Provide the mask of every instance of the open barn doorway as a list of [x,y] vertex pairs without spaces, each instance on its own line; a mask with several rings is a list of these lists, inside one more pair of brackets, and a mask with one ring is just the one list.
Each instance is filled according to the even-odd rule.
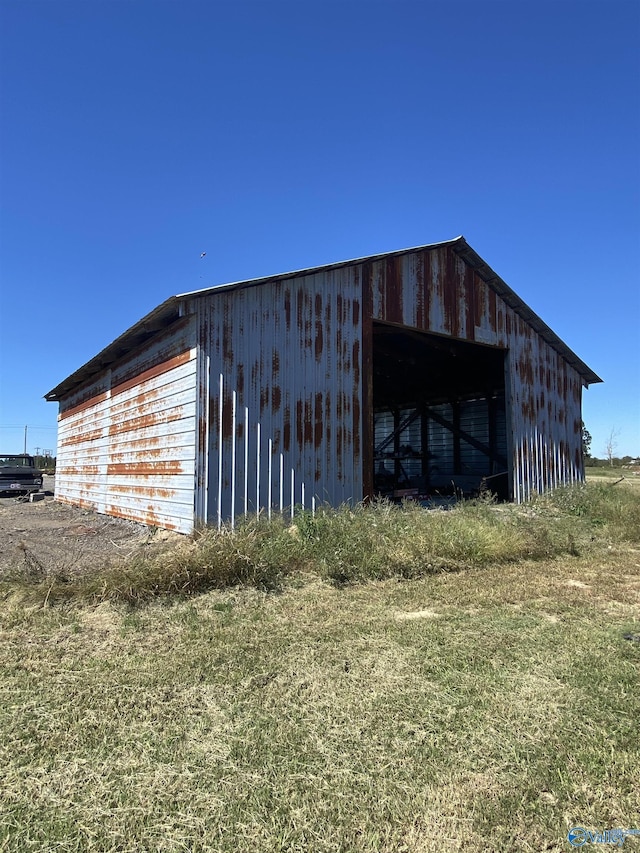
[[501,500],[509,500],[506,403],[505,398],[505,350],[424,333],[397,326],[374,323],[373,333],[374,492],[393,500],[414,499],[428,502],[473,495],[488,488]]

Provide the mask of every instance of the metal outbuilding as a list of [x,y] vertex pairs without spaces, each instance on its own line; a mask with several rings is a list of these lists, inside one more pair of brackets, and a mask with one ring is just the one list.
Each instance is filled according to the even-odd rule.
[[56,499],[152,525],[189,533],[197,523],[218,523],[239,514],[323,502],[357,502],[377,494],[428,501],[439,495],[470,493],[486,485],[502,498],[522,502],[534,493],[583,479],[581,388],[601,381],[471,248],[462,236],[450,241],[191,292],[169,298],[45,396],[59,403]]

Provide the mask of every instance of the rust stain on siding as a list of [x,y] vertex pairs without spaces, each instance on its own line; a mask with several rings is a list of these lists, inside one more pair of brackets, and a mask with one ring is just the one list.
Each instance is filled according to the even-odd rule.
[[[191,360],[191,354],[188,350],[172,358],[164,361],[140,373],[128,380],[112,386],[111,393],[112,398],[132,388],[171,370]],[[83,402],[60,413],[59,420],[63,420],[73,415],[96,406],[105,401],[109,398],[109,391],[104,391],[89,398]]]
[[167,338],[161,342],[153,340],[147,342],[126,356],[124,363],[113,364],[111,375],[111,386],[114,387],[140,375],[142,371],[163,363],[184,352],[185,348],[185,337],[183,333],[189,328],[190,318],[185,316],[171,324],[167,330]]
[[206,445],[207,430],[208,426],[207,419],[203,413],[198,417],[197,432],[197,436],[199,452],[204,452]]
[[303,345],[306,349],[310,349],[313,344],[313,328],[312,305],[310,294],[300,288],[296,295],[296,302],[298,329],[303,332]]
[[73,446],[82,443],[95,441],[103,436],[103,431],[100,427],[100,429],[91,430],[86,432],[80,432],[72,435],[61,437],[59,443],[61,447]]
[[291,292],[289,288],[286,288],[284,294],[284,302],[285,318],[286,330],[290,332],[291,324]]
[[507,339],[505,332],[506,324],[506,318],[508,311],[501,299],[493,318],[494,322],[494,330],[496,333],[499,344],[506,345]]
[[288,452],[290,450],[291,442],[291,424],[290,409],[287,405],[284,412],[283,441],[283,447],[285,452]]
[[352,346],[352,358],[353,378],[354,386],[357,392],[360,380],[360,340],[355,339]]
[[277,413],[280,409],[282,401],[282,395],[279,383],[280,363],[280,356],[277,349],[272,349],[272,358],[271,387],[270,391],[271,395],[271,407],[273,413]]
[[402,258],[398,257],[387,258],[385,266],[385,284],[386,312],[387,318],[390,322],[403,323],[403,293]]
[[57,420],[61,421],[73,415],[91,408],[108,399],[109,394],[105,391],[96,395],[77,405],[60,412]]
[[313,429],[313,406],[310,398],[306,398],[304,402],[304,425],[303,429],[304,433],[304,444],[308,446],[312,445],[314,440]]
[[161,461],[131,462],[109,463],[107,466],[107,475],[140,476],[145,476],[174,475],[186,473],[182,463],[177,460],[163,460]]
[[232,421],[233,407],[231,395],[225,394],[223,398],[222,415],[222,433],[223,439],[231,438],[233,434],[233,426]]
[[146,441],[138,451],[133,446],[134,442],[118,445],[124,448],[120,451],[114,450],[109,454],[109,459],[113,462],[123,462],[127,457],[131,457],[134,454],[142,456],[145,459],[160,459],[166,457],[167,453],[167,448],[163,448],[151,447],[151,440],[147,445]]
[[136,484],[128,484],[124,485],[114,484],[109,484],[109,492],[114,494],[129,495],[135,495],[139,497],[166,499],[173,499],[178,492],[174,489]]
[[228,304],[225,304],[224,311],[224,319],[222,333],[222,356],[225,364],[231,366],[233,359],[233,346],[232,342],[233,338],[232,320],[229,316]]
[[282,393],[280,388],[277,384],[272,389],[272,411],[275,415],[281,408],[282,397]]
[[56,501],[67,505],[76,506],[86,509],[94,509],[96,505],[95,501],[93,501],[80,497],[75,497],[71,499],[63,495],[56,495]]
[[[373,497],[374,489],[374,461],[373,448],[374,442],[373,407],[373,294],[371,278],[372,272],[370,264],[364,264],[362,270],[362,354],[361,358],[362,382],[362,430],[361,434],[362,444],[361,471],[363,491],[362,495],[354,496],[368,500]],[[429,256],[425,255],[425,266]],[[361,438],[359,432],[356,441]],[[354,400],[354,413],[356,408]]]
[[[324,428],[325,445],[328,450],[331,445],[332,428],[331,409],[331,393],[328,388],[325,392],[324,407],[325,405],[325,418],[326,422]],[[329,458],[329,470],[333,460]]]
[[296,402],[295,428],[296,426],[296,441],[298,450],[302,450],[304,442],[304,416],[303,401],[299,399]]
[[316,361],[320,361],[324,349],[323,336],[322,300],[321,294],[316,294],[315,301],[315,339],[314,344]]
[[518,367],[520,378],[522,383],[526,383],[530,387],[534,384],[534,373],[533,366],[530,359],[531,357],[529,349],[521,356],[518,362]]
[[352,407],[352,428],[353,452],[356,459],[360,458],[361,443],[360,442],[361,429],[360,418],[360,400],[357,391],[353,394]]
[[426,308],[427,298],[424,269],[425,265],[425,253],[422,252],[415,256],[415,288],[416,292],[415,296],[416,300],[415,325],[419,328],[424,328],[426,323]]
[[319,449],[321,447],[323,435],[323,424],[322,393],[318,392],[315,395],[314,422],[314,445],[315,449]]
[[137,431],[149,427],[178,421],[184,419],[184,414],[180,407],[168,413],[164,412],[156,412],[151,414],[117,422],[110,425],[108,431],[109,437],[131,431]]
[[448,333],[455,337],[459,336],[458,300],[456,276],[456,257],[453,252],[449,250],[446,254],[445,267],[445,278],[443,292],[443,301],[445,328]]
[[[498,332],[497,317],[497,295],[495,291],[484,282],[483,283],[483,289],[487,296],[488,318],[487,318],[490,329],[495,332]],[[503,307],[503,303],[501,301],[501,308]]]
[[67,476],[66,475],[82,477],[95,476],[100,474],[100,465],[66,465],[58,470],[59,475]]
[[360,321],[360,304],[357,299],[353,299],[352,304],[352,324],[354,328],[358,328]]
[[156,377],[188,362],[191,360],[191,352],[188,350],[172,358],[162,362],[140,373],[128,380],[114,386],[112,390],[112,397],[113,397]]
[[465,339],[473,341],[475,337],[475,323],[476,305],[474,272],[465,264],[463,268],[463,312],[464,322],[462,332]]
[[146,525],[171,530],[178,530],[179,526],[172,522],[164,518],[161,520],[159,515],[154,511],[154,507],[150,504],[146,511],[140,511],[133,509],[129,510],[117,505],[109,504],[105,509],[106,514],[123,519],[137,521]]
[[474,280],[473,291],[474,325],[477,327],[483,327],[485,322],[486,296],[486,286],[474,270],[473,275]]

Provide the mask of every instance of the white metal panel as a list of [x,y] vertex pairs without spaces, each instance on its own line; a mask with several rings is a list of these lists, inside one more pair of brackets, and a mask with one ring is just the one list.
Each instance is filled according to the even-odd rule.
[[[181,325],[177,334],[160,336],[154,345],[146,346],[143,354],[137,353],[121,361],[95,379],[92,387],[83,387],[64,401],[59,418],[58,454],[56,478],[56,497],[61,501],[93,508],[100,512],[186,533],[194,528],[194,481],[196,437],[196,351],[189,326]],[[168,352],[176,353],[167,359],[158,360]]]

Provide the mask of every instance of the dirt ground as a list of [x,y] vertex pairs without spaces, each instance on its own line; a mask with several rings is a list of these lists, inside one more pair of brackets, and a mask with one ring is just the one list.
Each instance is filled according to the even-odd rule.
[[56,502],[54,498],[54,477],[44,477],[45,500],[31,503],[28,499],[11,495],[0,495],[0,575],[18,569],[33,557],[46,573],[60,572],[64,573],[88,571],[127,556],[142,548],[157,546],[159,542],[179,535],[153,529],[138,523],[115,518]]

